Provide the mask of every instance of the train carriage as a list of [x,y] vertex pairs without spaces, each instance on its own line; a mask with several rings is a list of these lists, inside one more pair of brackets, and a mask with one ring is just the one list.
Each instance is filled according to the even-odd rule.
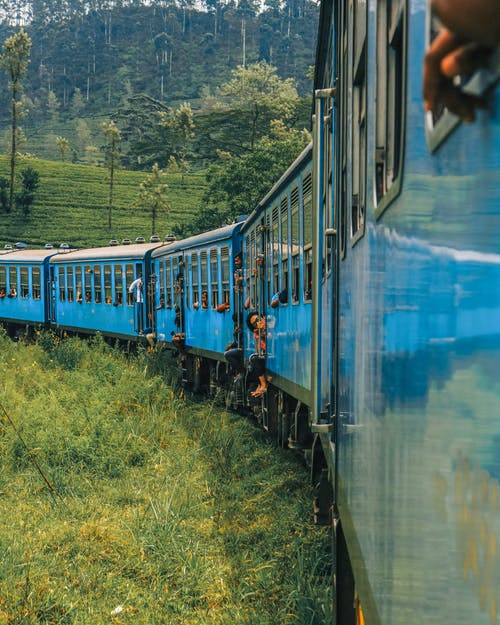
[[323,3],[315,88],[315,204],[318,217],[315,266],[319,275],[332,240],[333,297],[325,301],[321,292],[312,298],[320,311],[320,332],[331,326],[333,363],[319,345],[319,379],[333,380],[326,395],[316,388],[313,428],[319,437],[314,455],[323,455],[331,485],[335,535],[337,625],[384,625],[434,623],[492,625],[498,621],[500,601],[498,543],[500,532],[498,505],[500,470],[497,447],[500,431],[497,416],[500,392],[496,373],[500,346],[500,244],[498,218],[500,206],[498,89],[490,90],[499,74],[495,54],[489,69],[464,78],[473,92],[487,95],[491,108],[478,114],[477,123],[467,126],[445,109],[437,116],[424,113],[421,94],[422,52],[439,27],[424,2],[343,0]]
[[[79,250],[70,250],[52,257],[50,264],[50,279],[51,296],[49,310],[50,323],[54,328],[87,333],[98,331],[108,336],[136,340],[150,329],[153,304],[151,283],[150,258],[152,251],[164,244],[160,242],[110,246]],[[130,293],[129,288],[138,277],[142,277],[141,295],[138,297],[136,292]]]
[[49,272],[49,261],[52,256],[57,253],[55,249],[45,250],[10,249],[0,252],[0,318],[5,322],[14,326],[31,325],[46,325],[48,321],[48,313],[47,309],[48,293],[47,288]]
[[[270,379],[263,412],[264,426],[277,433],[281,444],[303,448],[309,444],[308,420],[311,403],[312,264],[313,253],[312,246],[313,231],[312,222],[312,146],[309,145],[259,203],[242,228],[243,261],[245,269],[245,299],[248,311],[255,310],[267,319],[265,363],[267,375]],[[247,361],[256,350],[253,334],[247,330],[245,340],[245,356]]]
[[[242,221],[206,233],[194,236],[152,252],[153,271],[158,278],[156,289],[156,335],[158,340],[174,346],[182,345],[186,355],[184,363],[195,371],[195,387],[208,382],[210,363],[214,364],[220,376],[224,376],[226,368],[224,352],[233,337],[234,329],[242,315],[241,298],[235,289],[234,274],[234,259],[241,249],[239,233]],[[206,370],[199,371],[202,364]]]

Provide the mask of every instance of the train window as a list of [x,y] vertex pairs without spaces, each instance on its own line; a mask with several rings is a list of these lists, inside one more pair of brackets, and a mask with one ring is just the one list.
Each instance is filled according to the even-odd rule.
[[196,252],[191,255],[192,279],[192,300],[194,308],[199,308],[199,266],[198,253]]
[[272,210],[272,290],[271,288],[272,294],[278,293],[280,289],[279,286],[279,207],[275,206]]
[[117,306],[123,305],[123,267],[119,264],[114,264],[114,274],[115,294],[114,305]]
[[267,295],[268,299],[268,303],[270,303],[272,296],[272,264],[271,239],[270,216],[268,213],[265,217],[265,228],[263,236],[264,237],[265,255],[266,260],[265,267],[265,275]]
[[37,300],[41,300],[41,274],[40,267],[32,267],[32,289],[33,299]]
[[281,201],[280,207],[281,221],[281,277],[282,275],[281,284],[281,290],[288,289],[288,276],[289,272],[288,267],[288,198],[286,195]]
[[160,298],[162,297],[164,298],[164,302],[166,302],[165,293],[165,266],[163,261],[158,261],[159,281],[159,292]]
[[312,176],[309,172],[304,179],[302,192],[303,200],[302,222],[303,234],[303,244],[304,254],[303,263],[304,267],[303,286],[303,293],[304,301],[311,301],[312,297],[312,240],[313,236],[312,193]]
[[292,265],[292,303],[297,303],[300,298],[300,225],[299,202],[299,188],[295,187],[292,191],[291,196],[291,243]]
[[218,251],[216,248],[210,249],[210,272],[211,294],[211,304],[212,308],[216,308],[218,304]]
[[112,303],[112,272],[111,265],[104,265],[104,301],[107,305]]
[[94,265],[93,272],[94,270],[94,303],[102,303],[102,294],[101,271],[101,265]]
[[245,242],[245,269],[246,281],[245,286],[246,290],[245,301],[246,299],[245,305],[247,308],[249,307],[253,308],[253,304],[251,302],[251,283],[252,279],[251,272],[251,242],[250,235],[247,235]]
[[85,303],[92,303],[91,278],[91,267],[87,265],[84,268],[84,283]]
[[202,295],[201,293],[202,301],[202,309],[208,309],[208,271],[207,252],[202,250],[200,257],[201,281],[201,287]]
[[404,143],[406,76],[406,25],[407,19],[406,0],[380,0],[376,5],[376,85],[375,182],[376,218],[378,218],[387,207],[398,195],[401,187]]
[[7,293],[6,292],[7,287],[6,280],[6,267],[4,266],[0,266],[0,292],[3,294]]
[[190,271],[190,256],[186,255],[184,258],[184,263],[185,263],[184,267],[183,278],[184,281],[183,288],[185,294],[185,302],[187,307],[190,308]]
[[135,278],[134,275],[134,269],[132,264],[126,264],[125,268],[126,282],[127,301],[127,305],[131,306],[134,304],[134,300],[133,293],[130,293],[129,289],[131,285]]
[[171,260],[167,259],[165,262],[165,281],[166,303],[166,308],[171,309],[173,300],[172,295],[172,283],[171,264]]
[[58,269],[58,273],[59,295],[59,301],[64,302],[66,298],[65,272],[65,268],[61,265]]
[[67,292],[68,302],[73,302],[74,300],[74,276],[73,267],[69,265],[66,269],[67,279]]
[[29,268],[23,265],[20,269],[20,294],[21,298],[29,298]]
[[80,266],[75,266],[75,272],[76,294],[76,300],[78,303],[82,303],[83,299],[82,290],[82,267]]
[[229,247],[221,247],[221,264],[222,286],[222,302],[230,305],[230,275],[229,252]]
[[351,235],[354,243],[363,235],[365,222],[366,190],[367,127],[366,122],[366,95],[367,91],[366,82],[366,1],[354,0],[354,54],[352,100],[352,186],[351,213]]
[[17,297],[18,280],[17,273],[17,267],[13,266],[9,266],[9,297]]

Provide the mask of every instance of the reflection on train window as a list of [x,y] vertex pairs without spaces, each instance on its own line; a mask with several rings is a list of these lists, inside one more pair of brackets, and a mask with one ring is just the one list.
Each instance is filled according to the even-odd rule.
[[312,204],[312,177],[310,173],[304,178],[303,185],[303,240],[304,254],[303,263],[304,267],[303,288],[303,295],[304,301],[312,301],[312,249],[313,227]]
[[288,238],[289,231],[288,224],[288,195],[282,198],[280,206],[281,220],[281,290],[289,289],[289,285],[288,281],[289,277],[288,258],[289,245]]
[[134,274],[134,269],[132,264],[126,264],[125,270],[126,278],[127,305],[132,306],[134,303],[134,298],[133,293],[130,293],[129,290],[130,286],[135,279]]
[[207,250],[202,250],[200,257],[201,280],[202,302],[202,309],[206,309],[208,307],[207,303],[208,293],[208,265]]
[[218,250],[214,248],[210,250],[210,271],[211,293],[211,304],[212,308],[216,308],[218,305]]
[[354,0],[353,32],[354,40],[354,53],[352,96],[352,188],[351,215],[351,234],[354,243],[364,233],[366,197],[366,163],[367,153],[366,97],[366,1]]
[[68,302],[73,302],[74,300],[74,277],[73,268],[72,266],[68,266],[66,270],[67,276],[67,288]]
[[84,300],[87,304],[92,302],[91,285],[91,267],[87,265],[84,268],[84,292],[85,296]]
[[32,293],[33,299],[37,300],[41,300],[41,274],[40,267],[32,267]]
[[27,266],[22,266],[20,269],[20,294],[21,298],[29,298],[29,271]]
[[378,218],[399,193],[401,186],[404,143],[405,108],[404,103],[406,88],[406,23],[407,19],[406,0],[381,0],[377,2],[376,21],[376,68],[377,73],[376,84],[375,182],[376,215]]
[[1,291],[4,295],[5,294],[7,289],[6,278],[6,267],[4,266],[0,266],[0,293]]
[[122,265],[116,264],[114,266],[114,273],[115,293],[114,306],[121,306],[123,303],[123,284]]
[[76,266],[75,269],[76,294],[76,299],[77,303],[82,303],[83,301],[82,282],[82,267],[80,266]]
[[199,270],[198,253],[194,252],[191,257],[192,281],[192,299],[193,305],[195,309],[199,307]]
[[225,246],[221,248],[221,263],[222,285],[222,303],[230,304],[230,275],[229,252],[229,248]]
[[64,302],[66,298],[65,281],[65,269],[63,266],[59,266],[58,271],[59,296],[59,301]]
[[112,304],[112,280],[111,265],[104,265],[104,300],[105,304]]
[[94,265],[94,299],[95,303],[102,303],[102,294],[101,271],[101,265]]

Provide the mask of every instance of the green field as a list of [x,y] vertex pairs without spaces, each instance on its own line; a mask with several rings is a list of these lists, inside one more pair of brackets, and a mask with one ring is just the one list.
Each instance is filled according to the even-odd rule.
[[176,389],[172,367],[173,358],[164,352],[141,352],[131,357],[95,338],[89,343],[73,338],[62,341],[47,332],[39,335],[36,344],[13,342],[1,332],[0,337],[0,468],[0,625],[100,625],[105,623],[144,625],[324,625],[331,622],[331,564],[329,560],[330,530],[312,525],[312,493],[305,465],[291,453],[277,448],[248,419],[227,413],[213,401],[200,404],[185,398]]
[[[151,213],[137,204],[139,186],[148,173],[118,170],[115,175],[115,182],[111,232],[108,226],[109,171],[103,167],[80,165],[24,157],[19,159],[17,171],[30,167],[38,171],[40,176],[40,184],[31,213],[26,220],[20,212],[15,210],[11,214],[0,213],[0,247],[7,243],[14,243],[21,240],[34,247],[40,247],[47,243],[58,245],[64,241],[75,247],[83,247],[107,245],[110,239],[134,239],[138,236],[143,236],[148,240],[152,233]],[[167,199],[170,205],[170,212],[157,217],[156,233],[162,238],[172,231],[172,226],[190,221],[201,204],[201,198],[206,186],[204,173],[185,174],[183,183],[181,174],[167,174],[165,179],[168,185]],[[8,178],[8,157],[0,157],[0,176]]]

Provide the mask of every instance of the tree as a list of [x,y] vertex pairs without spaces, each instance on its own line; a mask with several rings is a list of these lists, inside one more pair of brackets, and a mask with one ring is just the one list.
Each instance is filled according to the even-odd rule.
[[163,180],[164,172],[159,168],[156,162],[152,168],[152,173],[140,183],[140,187],[139,196],[136,205],[151,210],[152,227],[151,232],[152,235],[156,233],[156,221],[160,211],[166,212],[170,211],[170,206],[166,197],[168,186]]
[[107,122],[109,123],[103,122],[101,125],[102,130],[107,140],[107,144],[104,148],[106,159],[106,164],[109,170],[110,175],[109,184],[108,224],[108,227],[111,232],[112,222],[113,194],[114,188],[114,176],[116,167],[119,165],[120,149],[119,145],[121,140],[121,135],[119,130],[113,121]]
[[58,136],[56,138],[56,143],[60,151],[61,155],[61,160],[64,162],[66,158],[69,148],[69,141],[66,137]]
[[199,214],[191,225],[190,233],[197,233],[209,227],[217,227],[234,220],[237,216],[250,213],[261,199],[306,146],[311,138],[307,131],[288,130],[282,122],[272,122],[270,134],[258,141],[253,152],[238,156],[232,156],[226,153],[220,153],[222,163],[210,167],[207,176],[208,188],[203,197],[204,202]]
[[21,191],[15,194],[15,203],[17,208],[21,210],[25,218],[29,215],[32,206],[35,198],[35,193],[39,185],[39,173],[32,168],[27,168],[21,172],[21,184],[22,186]]
[[18,33],[5,40],[0,57],[0,65],[8,75],[10,81],[11,99],[11,143],[10,166],[10,186],[8,207],[9,213],[12,209],[14,200],[14,187],[17,144],[16,140],[18,135],[17,128],[20,110],[20,105],[19,98],[22,86],[21,81],[26,72],[30,57],[31,45],[31,40],[22,28]]

